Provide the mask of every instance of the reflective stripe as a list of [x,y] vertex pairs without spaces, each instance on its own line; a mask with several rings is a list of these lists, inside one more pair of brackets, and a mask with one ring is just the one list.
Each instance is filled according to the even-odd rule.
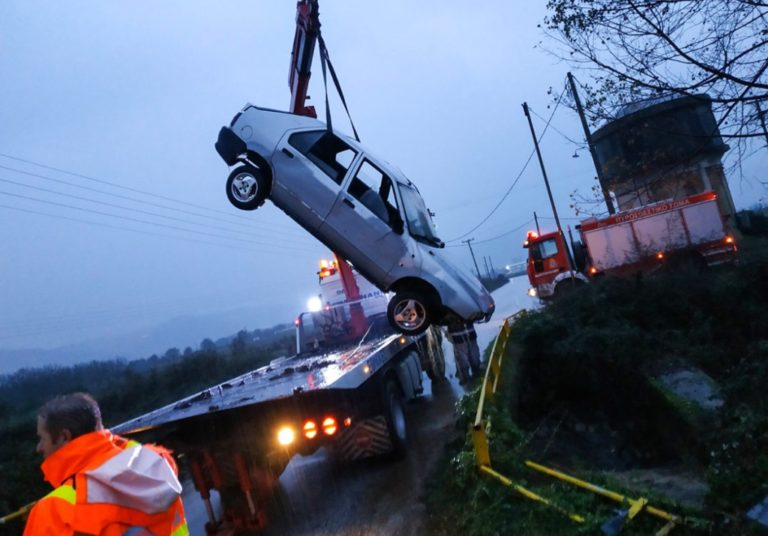
[[189,532],[186,521],[184,523],[173,531],[170,536],[188,536]]
[[134,509],[150,515],[166,511],[181,494],[181,485],[172,469],[163,457],[149,449],[140,447],[126,449],[113,457],[99,467],[85,473],[87,480],[87,504],[104,503]]
[[45,499],[52,498],[58,498],[63,500],[67,502],[73,506],[76,502],[76,492],[74,487],[70,485],[64,485],[57,488],[43,498]]

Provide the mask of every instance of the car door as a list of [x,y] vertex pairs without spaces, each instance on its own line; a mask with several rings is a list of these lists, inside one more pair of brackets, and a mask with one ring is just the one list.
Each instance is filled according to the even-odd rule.
[[279,143],[272,157],[274,176],[272,198],[279,207],[313,233],[318,231],[336,201],[348,170],[356,159],[358,152],[343,140],[327,130],[289,132]]
[[390,282],[385,279],[395,264],[408,254],[408,243],[404,235],[404,226],[393,180],[378,166],[371,160],[363,156],[360,163],[352,170],[326,220],[325,224],[339,245],[339,249],[358,269],[362,273],[375,284],[386,287]]

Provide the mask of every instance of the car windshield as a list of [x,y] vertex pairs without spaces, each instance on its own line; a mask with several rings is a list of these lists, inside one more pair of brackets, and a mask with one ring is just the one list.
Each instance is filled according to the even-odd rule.
[[398,183],[407,222],[410,233],[413,237],[420,239],[438,247],[442,247],[442,241],[434,234],[434,225],[422,198],[417,190],[411,186],[403,183]]

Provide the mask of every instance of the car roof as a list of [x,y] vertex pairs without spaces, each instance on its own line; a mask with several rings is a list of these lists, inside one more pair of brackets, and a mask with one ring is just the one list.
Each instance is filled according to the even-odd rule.
[[[333,133],[357,150],[363,153],[380,167],[393,179],[399,183],[412,187],[416,187],[403,173],[400,169],[390,163],[353,138],[346,134],[333,128]],[[242,110],[252,107],[262,111],[291,116],[293,126],[289,127],[286,131],[323,130],[327,130],[327,124],[316,118],[308,116],[301,116],[287,111],[268,108],[258,106],[248,103]],[[295,123],[296,118],[300,118],[301,125],[296,128]]]

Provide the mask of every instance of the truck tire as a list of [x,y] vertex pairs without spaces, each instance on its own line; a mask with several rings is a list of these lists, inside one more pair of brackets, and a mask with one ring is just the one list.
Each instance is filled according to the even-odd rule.
[[432,382],[439,381],[446,379],[445,370],[445,359],[438,328],[432,326],[426,333],[424,340],[424,349],[421,351],[425,352],[425,371],[428,377]]
[[406,290],[396,292],[396,293],[389,302],[387,309],[387,317],[390,324],[396,331],[406,335],[419,335],[428,329],[432,321],[432,309],[431,304],[422,293],[416,291]]
[[400,459],[404,458],[407,452],[407,428],[403,398],[400,388],[394,379],[391,378],[387,380],[384,388],[383,397],[384,411],[390,438],[392,449],[390,456],[395,459]]
[[227,196],[232,205],[239,209],[248,211],[254,210],[263,204],[267,197],[268,193],[268,180],[258,168],[245,164],[234,169],[230,174],[226,183],[226,190]]

